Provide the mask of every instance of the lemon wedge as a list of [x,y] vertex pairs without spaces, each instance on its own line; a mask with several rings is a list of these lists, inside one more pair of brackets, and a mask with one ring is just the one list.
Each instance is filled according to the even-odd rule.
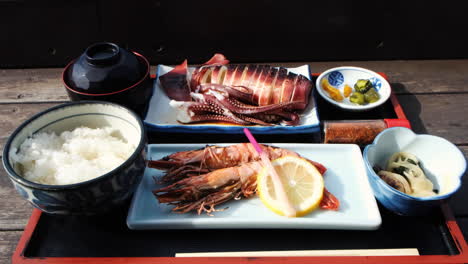
[[[324,190],[324,181],[322,176],[315,166],[303,158],[292,156],[285,156],[272,161],[272,164],[280,178],[286,193],[289,202],[296,211],[296,216],[303,216],[311,212],[318,207],[322,199]],[[269,174],[267,168],[263,168],[257,176],[257,191],[260,198],[264,205],[274,212],[280,215],[285,215],[282,203],[277,199],[272,179]]]

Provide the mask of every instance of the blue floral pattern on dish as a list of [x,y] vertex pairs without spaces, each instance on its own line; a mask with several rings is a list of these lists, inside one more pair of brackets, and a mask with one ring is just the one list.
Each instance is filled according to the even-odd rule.
[[329,83],[333,86],[339,86],[344,82],[344,78],[342,73],[338,71],[333,71],[328,75],[328,79]]
[[382,85],[382,82],[380,81],[381,80],[375,77],[373,77],[369,78],[369,79],[373,86],[377,91],[379,91]]

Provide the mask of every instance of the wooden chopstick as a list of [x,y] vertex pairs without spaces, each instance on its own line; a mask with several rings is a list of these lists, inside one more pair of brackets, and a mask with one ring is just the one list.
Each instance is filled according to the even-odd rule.
[[296,257],[303,256],[418,256],[419,252],[417,248],[398,248],[394,249],[374,249],[330,250],[309,250],[287,251],[261,251],[227,252],[206,252],[184,253],[176,253],[175,257],[265,257],[296,256]]

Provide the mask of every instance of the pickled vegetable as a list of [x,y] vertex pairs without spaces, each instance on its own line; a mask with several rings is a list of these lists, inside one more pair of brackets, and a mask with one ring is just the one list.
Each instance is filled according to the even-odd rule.
[[379,177],[389,185],[394,188],[401,192],[408,194],[412,192],[412,190],[410,184],[406,178],[397,173],[393,173],[388,171],[380,170],[378,173]]
[[330,85],[327,79],[323,78],[321,83],[322,87],[322,89],[326,91],[333,100],[341,102],[342,100],[343,102],[343,97],[341,94],[340,90],[337,89]]
[[357,92],[353,92],[350,96],[349,101],[356,104],[362,105],[366,104],[366,102],[364,94]]
[[352,88],[348,85],[346,84],[344,87],[344,92],[343,90],[344,97],[347,97],[345,98],[349,97],[352,92]]
[[373,88],[373,86],[371,82],[369,80],[365,79],[359,79],[354,86],[355,91],[362,93],[366,93],[370,88]]
[[381,98],[380,97],[377,91],[373,88],[371,88],[364,94],[365,100],[368,103],[372,103],[377,101]]
[[389,160],[385,171],[381,170],[377,173],[385,182],[394,188],[409,195],[419,197],[425,197],[437,195],[438,191],[434,189],[434,185],[426,176],[423,170],[419,165],[420,163],[418,159],[415,155],[405,152],[399,152],[393,154]]

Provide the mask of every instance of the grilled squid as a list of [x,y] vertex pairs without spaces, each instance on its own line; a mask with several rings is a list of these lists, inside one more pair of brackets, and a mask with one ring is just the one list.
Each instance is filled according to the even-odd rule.
[[276,124],[289,125],[299,125],[299,114],[313,101],[309,101],[312,88],[311,81],[304,76],[293,73],[282,67],[272,67],[267,65],[241,64],[237,65],[229,64],[227,59],[222,54],[215,54],[215,56],[203,65],[192,70],[188,69],[186,60],[171,71],[159,77],[162,88],[171,101],[170,105],[178,111],[178,121],[182,123],[189,123],[210,121],[227,122],[243,125],[258,125],[267,126]]

